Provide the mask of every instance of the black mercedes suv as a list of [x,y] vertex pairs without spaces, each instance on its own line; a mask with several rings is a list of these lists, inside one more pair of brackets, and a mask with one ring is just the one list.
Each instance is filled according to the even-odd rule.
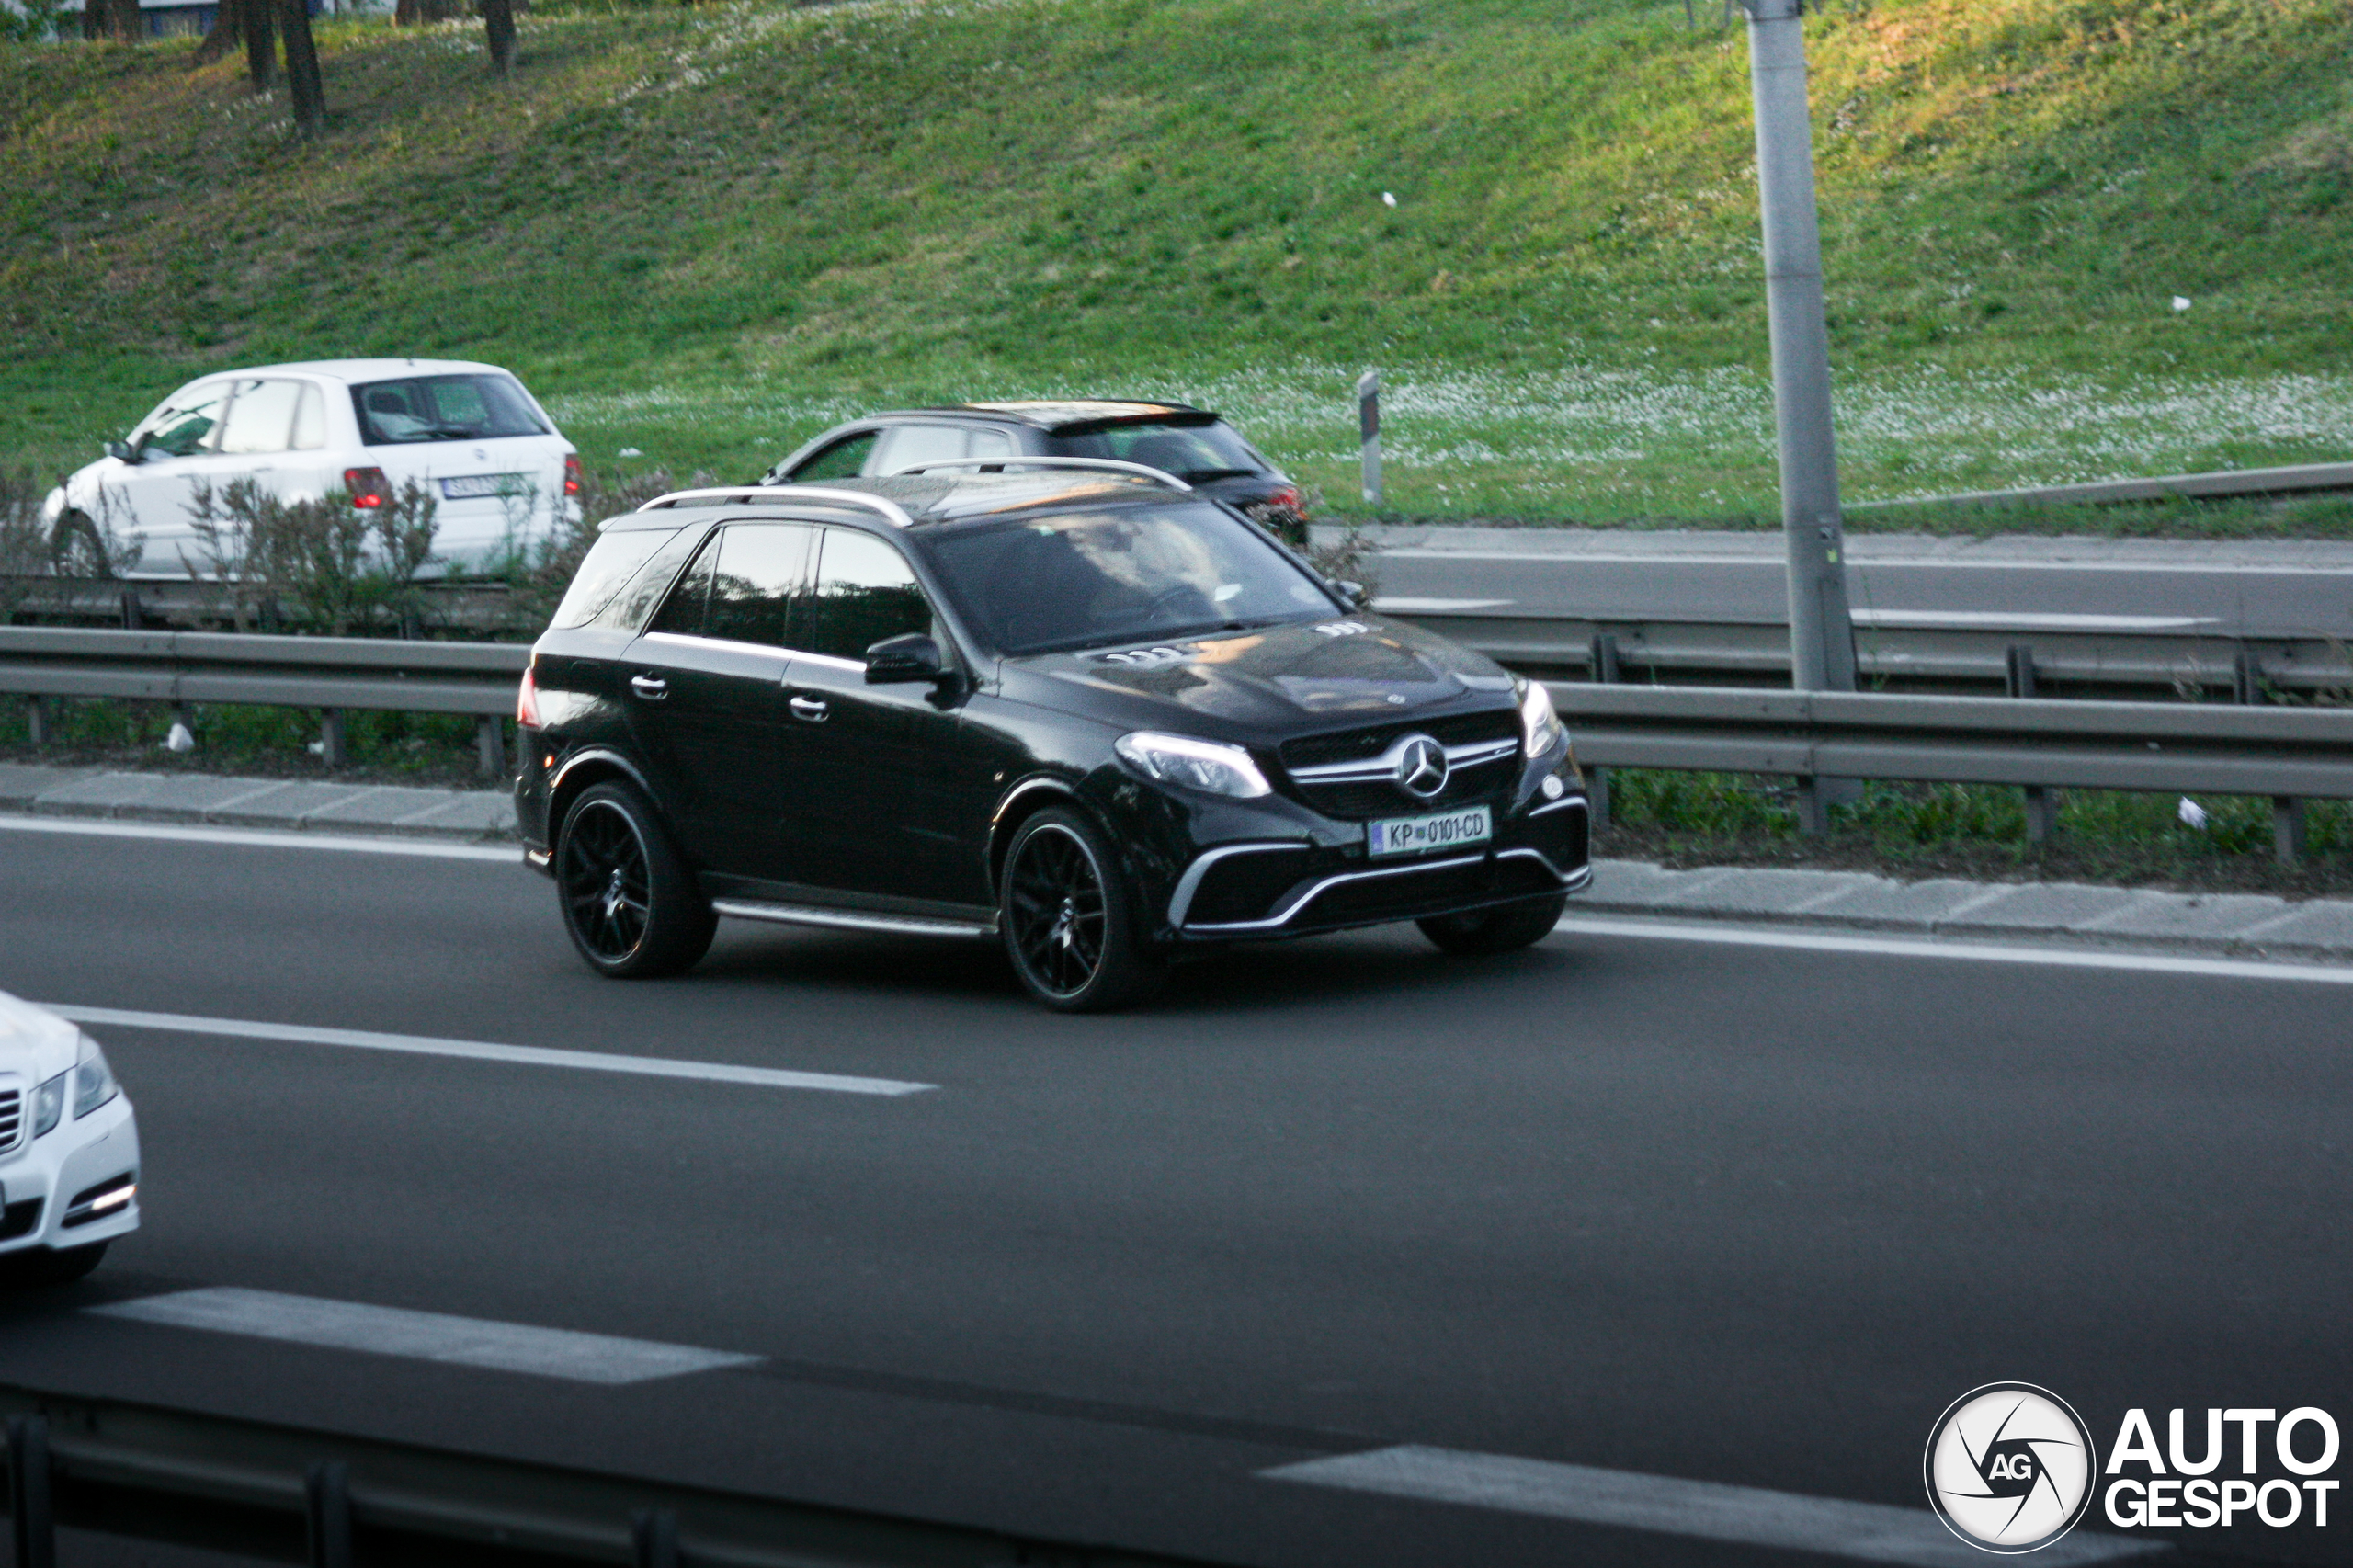
[[765,484],[831,483],[846,478],[885,476],[939,460],[1026,454],[1131,461],[1172,474],[1211,499],[1227,502],[1292,545],[1306,543],[1307,522],[1299,487],[1217,413],[1176,403],[1077,400],[983,403],[876,414],[827,430],[785,458],[762,480]]
[[679,493],[607,523],[534,653],[518,699],[525,740],[517,796],[529,862],[553,876],[570,937],[591,966],[614,977],[676,972],[705,953],[718,915],[908,934],[998,936],[1023,985],[1049,1007],[1088,1011],[1136,1001],[1188,949],[1410,919],[1450,953],[1500,952],[1539,940],[1588,877],[1586,792],[1573,753],[1544,689],[1439,638],[1365,611],[1355,585],[1328,582],[1253,521],[1163,475],[1114,461],[1046,459],[984,474],[968,459],[888,479]]

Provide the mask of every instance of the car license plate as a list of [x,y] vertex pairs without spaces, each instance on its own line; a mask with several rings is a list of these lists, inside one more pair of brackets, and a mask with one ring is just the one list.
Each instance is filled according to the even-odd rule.
[[450,477],[439,481],[445,499],[466,499],[522,494],[528,487],[528,475],[517,473],[504,473]]
[[1492,837],[1491,809],[1483,805],[1457,811],[1409,818],[1375,820],[1367,824],[1368,855],[1376,858],[1486,843]]

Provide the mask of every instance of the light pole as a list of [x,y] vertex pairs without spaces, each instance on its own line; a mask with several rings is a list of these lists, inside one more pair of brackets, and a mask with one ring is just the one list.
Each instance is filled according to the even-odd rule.
[[[1742,0],[1747,13],[1771,359],[1775,394],[1794,688],[1802,690],[1852,691],[1856,674],[1831,406],[1825,313],[1802,18],[1802,0]],[[1808,779],[1802,784],[1802,813],[1807,832],[1822,832],[1825,807],[1857,793],[1850,781]]]

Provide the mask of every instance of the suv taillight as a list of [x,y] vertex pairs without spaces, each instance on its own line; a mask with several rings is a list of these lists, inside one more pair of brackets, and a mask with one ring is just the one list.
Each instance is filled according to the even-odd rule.
[[1279,491],[1269,496],[1265,504],[1270,507],[1296,511],[1302,510],[1300,493],[1295,487],[1289,487]]
[[518,726],[536,729],[542,726],[533,670],[528,665],[519,682],[516,716]]
[[578,496],[583,491],[583,472],[581,462],[576,453],[567,453],[564,460],[563,494],[567,496]]
[[351,504],[355,508],[364,510],[380,508],[385,505],[390,490],[388,476],[380,467],[347,469],[343,475],[343,486],[351,497]]

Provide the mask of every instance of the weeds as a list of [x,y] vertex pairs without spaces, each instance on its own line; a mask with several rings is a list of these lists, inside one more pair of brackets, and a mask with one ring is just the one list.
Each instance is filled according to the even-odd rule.
[[424,483],[413,480],[369,509],[356,506],[350,494],[335,489],[312,500],[284,500],[246,477],[217,488],[199,481],[190,506],[198,559],[183,561],[189,578],[211,589],[239,631],[287,620],[329,635],[349,635],[388,619],[397,625],[415,612],[415,579],[430,559],[438,502]]

